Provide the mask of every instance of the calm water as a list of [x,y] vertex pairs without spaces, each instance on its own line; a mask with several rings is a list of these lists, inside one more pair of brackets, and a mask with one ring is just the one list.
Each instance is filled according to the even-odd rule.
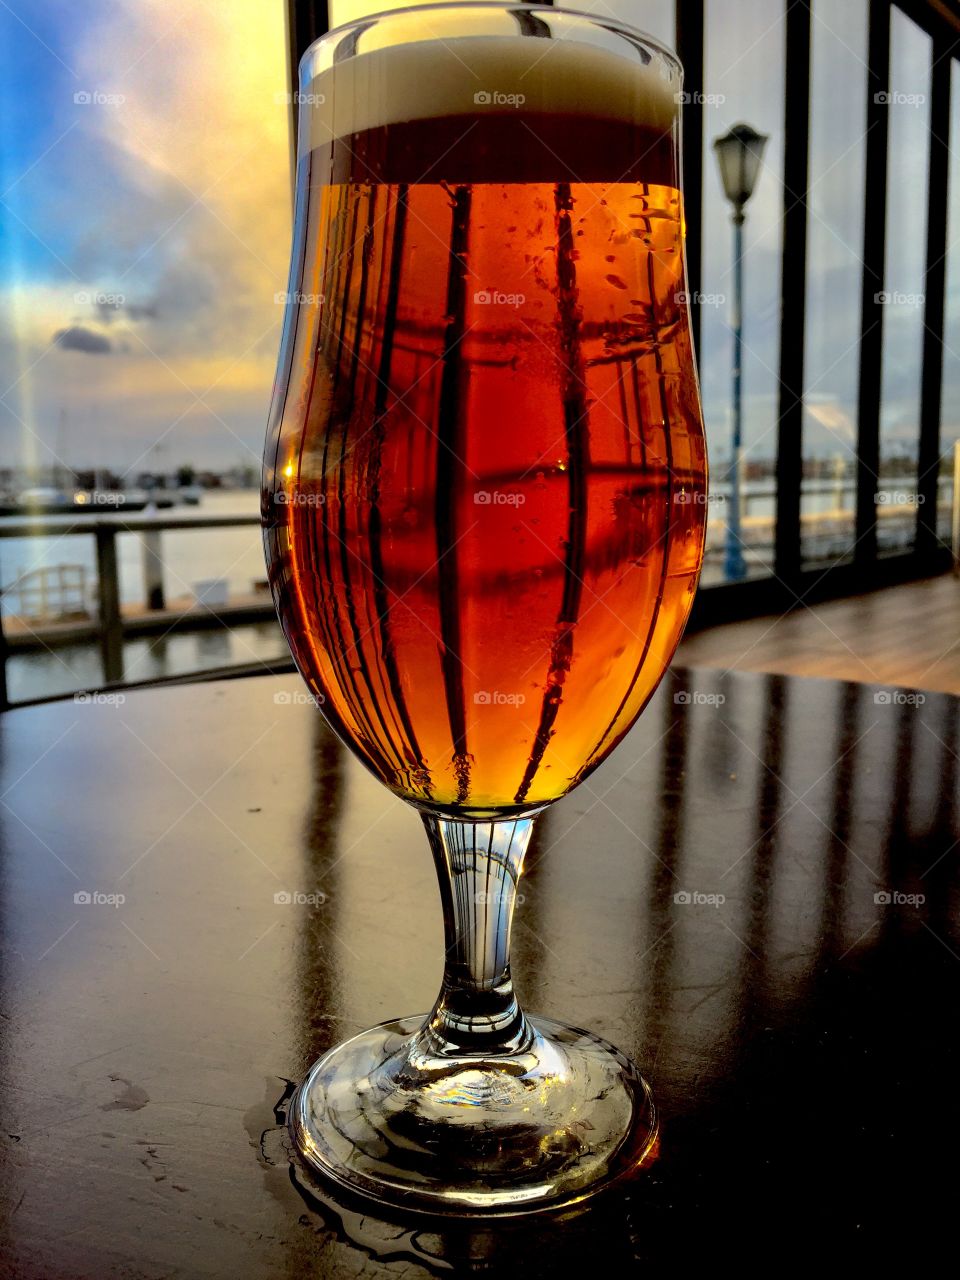
[[[254,581],[266,578],[259,528],[252,526],[238,528],[163,532],[161,544],[165,570],[165,589],[168,600],[192,594],[193,585],[205,579],[226,578],[231,595],[250,595]],[[94,539],[88,536],[70,536],[0,540],[0,581],[6,591],[21,575],[41,566],[58,564],[82,566],[86,574],[88,604],[96,603],[96,569]],[[206,515],[259,515],[259,491],[206,492],[199,507],[178,507],[164,514],[187,518]],[[118,537],[121,599],[124,605],[138,604],[144,600],[141,534],[129,534]],[[3,598],[3,614],[18,613],[18,597],[14,594]]]

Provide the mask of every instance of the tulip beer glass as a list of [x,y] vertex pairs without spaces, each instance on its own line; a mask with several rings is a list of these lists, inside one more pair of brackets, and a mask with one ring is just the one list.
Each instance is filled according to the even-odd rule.
[[329,1051],[311,1070],[294,1098],[291,1123],[298,1150],[320,1173],[381,1203],[460,1215],[506,1214],[574,1203],[641,1165],[657,1134],[652,1096],[630,1060],[596,1035],[522,1012],[510,982],[510,929],[517,884],[536,814],[589,776],[623,738],[653,693],[677,645],[691,605],[702,558],[706,459],[686,296],[678,149],[681,70],[673,55],[647,36],[603,19],[537,6],[466,3],[398,10],[343,26],[313,44],[301,63],[296,220],[288,303],[264,465],[264,534],[272,593],[295,662],[337,734],[382,783],[421,812],[438,873],[447,947],[442,990],[431,1013],[380,1025]]

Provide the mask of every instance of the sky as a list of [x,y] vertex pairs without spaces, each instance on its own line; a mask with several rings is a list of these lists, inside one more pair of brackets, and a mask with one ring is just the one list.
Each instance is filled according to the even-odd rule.
[[4,462],[108,463],[120,471],[156,466],[258,464],[283,312],[273,296],[286,287],[290,231],[290,187],[284,34],[280,0],[88,0],[82,5],[55,0],[0,6],[0,113],[5,125],[0,161],[0,391],[0,453]]
[[[279,339],[290,239],[290,170],[283,0],[18,0],[0,4],[0,117],[4,122],[0,169],[0,462],[110,466],[118,472],[258,463]],[[721,462],[729,443],[731,229],[710,143],[739,119],[770,135],[746,227],[744,426],[747,457],[771,458],[776,446],[783,145],[783,0],[707,0],[701,379],[711,452]],[[805,452],[851,458],[855,440],[862,234],[866,0],[814,0]],[[885,308],[882,432],[885,453],[909,450],[916,439],[922,311],[914,299],[922,290],[930,50],[927,38],[898,14],[894,30],[890,132],[887,286],[900,299]],[[950,257],[943,437],[956,438],[960,416],[960,270]],[[582,0],[578,5],[673,41],[673,0]],[[960,165],[953,164],[950,238],[960,240]],[[375,0],[333,0],[335,23],[370,9]]]

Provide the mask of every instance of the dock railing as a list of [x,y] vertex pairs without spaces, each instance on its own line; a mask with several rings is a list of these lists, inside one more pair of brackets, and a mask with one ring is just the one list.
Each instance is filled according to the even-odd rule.
[[[185,607],[167,608],[162,583],[161,535],[168,531],[195,531],[261,525],[258,515],[181,515],[150,512],[136,515],[57,515],[0,519],[0,539],[93,537],[96,550],[96,616],[51,624],[40,622],[7,630],[0,612],[0,706],[7,706],[6,661],[11,653],[47,650],[64,643],[96,641],[101,651],[104,685],[124,684],[124,639],[133,636],[204,629],[270,620],[276,615],[269,593],[226,604],[196,601]],[[143,534],[144,602],[142,610],[123,612],[121,601],[117,540],[123,534]]]

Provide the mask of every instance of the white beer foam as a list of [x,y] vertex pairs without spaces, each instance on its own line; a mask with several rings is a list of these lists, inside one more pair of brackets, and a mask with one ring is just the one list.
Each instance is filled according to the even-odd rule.
[[409,42],[358,54],[319,72],[301,87],[301,151],[379,126],[459,115],[474,117],[486,113],[525,115],[533,113],[579,115],[628,121],[668,133],[677,116],[681,81],[679,68],[655,53],[652,63],[642,64],[639,53],[626,45],[624,54],[576,40],[486,36],[461,36],[449,41],[438,39]]

